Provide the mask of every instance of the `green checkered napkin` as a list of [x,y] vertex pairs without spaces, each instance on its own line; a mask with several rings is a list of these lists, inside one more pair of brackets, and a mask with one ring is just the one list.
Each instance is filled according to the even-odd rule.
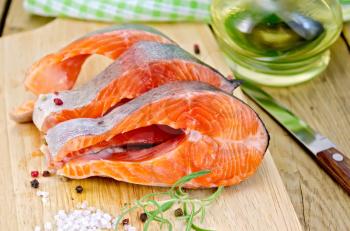
[[340,0],[341,4],[342,4],[343,16],[344,21],[350,21],[350,0]]
[[[123,22],[124,21],[199,21],[208,22],[210,18],[209,9],[211,0],[24,0],[24,6],[26,10],[32,13],[45,16],[60,16],[77,18],[90,20]],[[343,15],[345,21],[350,20],[350,0],[339,0],[343,5]]]
[[209,8],[211,0],[98,0],[24,0],[24,6],[26,10],[32,13],[45,16],[61,16],[100,21],[175,21],[209,21]]

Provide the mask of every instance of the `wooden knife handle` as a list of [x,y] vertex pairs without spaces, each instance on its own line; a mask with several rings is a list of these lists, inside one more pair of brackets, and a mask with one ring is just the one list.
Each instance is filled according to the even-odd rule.
[[317,153],[316,158],[319,165],[338,183],[342,186],[345,191],[350,195],[350,159],[348,158],[338,150],[334,148],[331,148]]

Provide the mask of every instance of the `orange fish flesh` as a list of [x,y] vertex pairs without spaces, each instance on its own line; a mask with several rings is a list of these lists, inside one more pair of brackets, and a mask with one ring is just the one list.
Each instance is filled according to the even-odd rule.
[[153,89],[122,105],[115,108],[103,117],[75,119],[63,122],[48,130],[46,137],[48,151],[47,155],[52,167],[56,168],[58,174],[71,178],[80,179],[95,176],[110,177],[118,180],[137,184],[159,186],[170,186],[180,178],[190,173],[205,169],[210,170],[210,174],[191,181],[186,186],[191,188],[235,185],[251,176],[257,169],[261,162],[268,145],[269,135],[263,123],[252,109],[240,100],[225,92],[208,84],[196,81],[181,81],[168,83]]

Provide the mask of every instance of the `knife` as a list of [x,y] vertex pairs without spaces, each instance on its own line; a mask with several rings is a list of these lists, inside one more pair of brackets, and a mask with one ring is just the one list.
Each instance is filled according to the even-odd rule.
[[314,159],[322,169],[324,169],[350,196],[350,159],[345,156],[342,152],[337,149],[335,144],[326,137],[318,133],[302,120],[300,119],[285,107],[280,104],[267,93],[252,83],[244,80],[241,87],[245,94],[246,94],[269,114],[291,134],[302,145],[311,153],[313,154]]

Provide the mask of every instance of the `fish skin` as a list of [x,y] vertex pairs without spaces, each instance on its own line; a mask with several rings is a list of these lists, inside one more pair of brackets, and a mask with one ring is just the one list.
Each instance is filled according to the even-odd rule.
[[[224,77],[215,69],[205,64],[181,48],[176,45],[145,41],[146,42],[139,42],[134,45],[102,72],[89,82],[84,85],[73,90],[41,95],[35,105],[33,117],[34,124],[42,131],[45,132],[50,128],[61,122],[71,119],[78,118],[95,118],[101,116],[125,98],[134,98],[148,90],[157,86],[171,81],[188,80],[195,80],[207,82],[231,94],[241,82],[237,80],[228,80]],[[63,101],[63,105],[55,105],[53,100],[58,97]]]
[[82,65],[89,56],[93,54],[99,54],[114,59],[118,58],[122,53],[135,43],[139,41],[155,41],[165,43],[174,43],[172,41],[160,32],[152,28],[146,26],[134,25],[130,24],[128,25],[114,26],[96,31],[88,34],[72,42],[57,52],[45,56],[33,64],[26,74],[25,87],[36,95],[58,91],[71,89],[74,86]]
[[[112,177],[117,180],[138,184],[160,186],[170,186],[181,177],[190,173],[205,169],[210,170],[210,174],[191,181],[185,186],[190,188],[224,186],[237,184],[254,174],[261,162],[268,146],[269,136],[264,124],[253,110],[240,100],[210,85],[196,81],[184,81],[168,83],[153,89],[130,101],[114,109],[108,114],[102,117],[94,119],[88,118],[75,119],[63,122],[48,130],[46,137],[48,148],[52,161],[57,162],[62,162],[67,154],[84,148],[93,146],[105,140],[109,140],[118,134],[154,124],[163,124],[175,129],[180,129],[184,130],[184,135],[168,141],[152,148],[131,153],[125,153],[93,155],[78,155],[66,162],[57,170],[58,174],[73,178],[80,179],[92,176]],[[141,159],[133,161],[134,156]],[[103,124],[98,125],[102,120]]]

